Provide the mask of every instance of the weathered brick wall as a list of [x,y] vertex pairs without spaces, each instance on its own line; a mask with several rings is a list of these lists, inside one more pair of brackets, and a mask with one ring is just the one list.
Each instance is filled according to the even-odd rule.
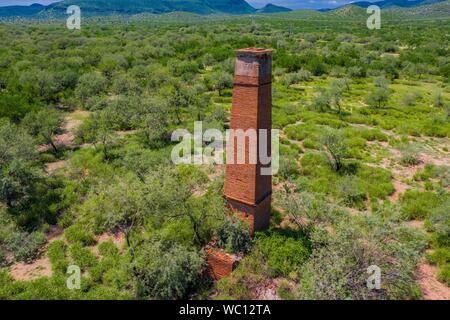
[[[237,51],[236,67],[235,72],[230,128],[243,130],[254,129],[259,133],[259,129],[266,129],[268,133],[267,145],[268,155],[270,155],[270,132],[272,125],[272,91],[271,80],[272,68],[271,51],[266,49],[250,48]],[[270,216],[270,207],[272,187],[272,177],[268,175],[261,175],[261,163],[249,164],[249,145],[246,141],[246,164],[227,164],[225,178],[224,194],[233,210],[242,212],[250,223],[253,230],[257,231],[268,227]],[[236,160],[237,144],[235,139],[234,149],[227,150],[227,157]],[[256,147],[257,154],[259,154],[259,140]]]
[[238,261],[237,257],[233,255],[225,253],[213,248],[207,248],[206,251],[207,256],[208,270],[210,275],[214,280],[218,280],[231,274],[231,273],[237,265]]

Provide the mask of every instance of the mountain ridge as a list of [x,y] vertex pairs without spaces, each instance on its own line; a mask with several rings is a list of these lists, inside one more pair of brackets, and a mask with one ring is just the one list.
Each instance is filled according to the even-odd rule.
[[[0,7],[0,18],[36,18],[40,19],[51,18],[62,18],[67,17],[66,10],[71,4],[80,6],[83,17],[96,16],[156,14],[165,14],[175,12],[184,12],[201,15],[216,15],[269,14],[285,14],[306,11],[308,10],[293,10],[270,3],[260,9],[256,9],[244,0],[66,0],[46,6],[35,3],[29,6],[12,6]],[[421,14],[426,15],[445,16],[449,15],[447,8],[450,0],[383,0],[378,2],[359,1],[336,8],[327,10],[314,10],[318,15],[345,16],[356,16],[366,14],[364,9],[371,5],[375,5],[402,15],[412,15],[418,18]]]
[[374,2],[365,1],[361,1],[349,3],[352,5],[364,8],[366,8],[372,5],[376,5],[382,9],[387,8],[396,7],[407,8],[419,6],[424,5],[428,5],[446,1],[447,0],[384,0],[380,1]]

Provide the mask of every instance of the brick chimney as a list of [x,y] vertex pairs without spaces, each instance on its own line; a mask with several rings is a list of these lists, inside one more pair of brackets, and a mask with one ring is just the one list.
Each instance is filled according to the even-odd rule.
[[[261,174],[261,167],[271,167],[266,163],[262,163],[259,156],[260,144],[267,140],[267,156],[271,156],[271,135],[272,117],[271,113],[272,103],[272,50],[256,48],[239,49],[236,54],[236,61],[230,129],[240,129],[244,130],[253,129],[258,133],[256,146],[257,152],[256,163],[249,160],[249,140],[246,139],[245,148],[245,164],[229,163],[228,158],[236,156],[238,151],[237,140],[230,146],[230,141],[236,137],[230,137],[227,146],[227,163],[225,177],[224,195],[228,206],[242,218],[250,222],[251,232],[267,229],[270,221],[272,185],[272,176]],[[261,141],[260,129],[267,129],[267,139]]]

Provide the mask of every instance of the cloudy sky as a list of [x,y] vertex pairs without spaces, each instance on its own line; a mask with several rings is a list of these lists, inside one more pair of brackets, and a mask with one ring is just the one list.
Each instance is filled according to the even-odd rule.
[[[351,2],[351,0],[246,0],[250,3],[256,7],[261,7],[270,2],[274,4],[281,5],[294,9],[311,8],[309,9],[326,8],[330,8],[342,5]],[[28,5],[34,3],[48,4],[52,2],[56,2],[58,0],[0,0],[0,6],[11,5]]]

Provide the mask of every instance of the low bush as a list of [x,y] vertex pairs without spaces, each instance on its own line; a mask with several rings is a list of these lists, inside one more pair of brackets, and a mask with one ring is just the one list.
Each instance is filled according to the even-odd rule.
[[432,232],[432,241],[434,246],[439,247],[450,247],[450,236],[449,238],[450,230],[450,210],[448,209],[450,206],[450,199],[443,200],[438,206],[428,209],[432,212],[431,213],[425,223],[425,225],[428,231]]
[[419,159],[416,155],[410,154],[405,154],[407,155],[403,155],[400,160],[400,164],[406,167],[410,166],[414,166],[418,164],[419,164],[420,160]]
[[309,243],[305,237],[297,233],[289,234],[276,231],[258,235],[255,244],[262,253],[273,276],[286,276],[296,277],[303,263],[308,259],[310,252]]
[[92,245],[96,242],[94,234],[78,223],[67,228],[64,232],[65,238],[71,243],[80,243],[84,246]]
[[450,263],[450,249],[448,248],[437,248],[437,249],[427,255],[427,260],[431,263],[442,266],[443,265]]
[[99,253],[104,257],[117,257],[119,254],[119,250],[113,241],[109,240],[107,241],[101,242],[98,246]]
[[255,288],[261,285],[267,278],[270,272],[261,250],[255,248],[241,260],[236,270],[228,277],[223,278],[217,282],[216,286],[218,291],[217,299],[222,300],[248,300],[258,298]]
[[380,130],[378,129],[365,129],[360,131],[361,137],[367,140],[368,141],[378,141],[387,142],[388,140],[388,136]]
[[423,219],[429,216],[433,209],[439,205],[440,201],[438,195],[432,192],[426,191],[425,192],[417,191],[407,190],[401,198],[402,212],[404,218],[409,219]]
[[[422,252],[427,246],[425,235],[418,230],[404,229],[395,228],[391,219],[377,215],[352,219],[345,218],[335,225],[332,234],[318,225],[311,237],[313,251],[311,257],[301,270],[301,278],[298,290],[298,296],[302,299],[322,299],[326,300],[357,299],[403,299],[420,298],[421,293],[414,276],[417,262]],[[368,268],[373,265],[378,266],[382,271],[381,290],[370,290],[367,286]],[[396,256],[395,263],[392,263],[392,256]],[[385,242],[388,237],[391,241]]]
[[204,256],[197,252],[188,250],[188,249],[176,244],[170,245],[159,242],[150,242],[141,246],[136,256],[136,260],[133,265],[137,290],[137,296],[141,298],[162,299],[178,299],[187,298],[198,286],[201,280],[201,273],[205,264]]
[[321,144],[317,141],[313,140],[309,138],[308,138],[303,141],[303,145],[305,148],[319,150],[321,148]]
[[63,240],[56,240],[50,244],[48,248],[47,255],[52,265],[52,271],[54,272],[65,273],[69,264],[66,258],[66,246]]
[[82,270],[86,270],[88,268],[95,266],[97,263],[97,259],[93,252],[87,248],[83,247],[80,243],[74,243],[70,248],[70,254],[72,258],[75,265],[79,266]]
[[427,181],[430,179],[438,178],[443,177],[450,172],[449,168],[445,166],[438,166],[430,164],[428,164],[422,169],[420,169],[416,172],[414,176],[414,180],[419,181]]
[[441,268],[438,274],[438,279],[442,282],[446,283],[448,287],[449,285],[450,287],[450,264],[447,264]]
[[361,179],[357,177],[353,176],[346,176],[340,180],[340,183],[338,187],[338,197],[342,199],[344,204],[351,207],[360,208],[360,209],[365,207],[364,203],[367,199],[367,194],[366,190],[365,185]]
[[217,241],[216,245],[220,248],[224,248],[227,252],[232,253],[245,253],[249,251],[251,247],[251,239],[249,229],[249,227],[241,222],[236,218],[230,218],[226,217],[222,225],[221,225],[216,234]]
[[367,186],[367,190],[368,194],[371,198],[375,198],[384,199],[395,191],[395,189],[392,183],[392,175],[390,171],[386,169],[366,166],[361,166],[357,171],[357,175]]
[[297,162],[295,157],[291,156],[281,156],[280,158],[279,165],[279,169],[277,175],[286,180],[290,178],[298,176],[299,172],[299,170]]
[[45,235],[41,232],[35,232],[29,233],[17,231],[18,232],[12,232],[9,236],[7,246],[9,250],[8,251],[12,252],[16,261],[32,262],[34,260],[40,255],[42,248],[47,241]]

